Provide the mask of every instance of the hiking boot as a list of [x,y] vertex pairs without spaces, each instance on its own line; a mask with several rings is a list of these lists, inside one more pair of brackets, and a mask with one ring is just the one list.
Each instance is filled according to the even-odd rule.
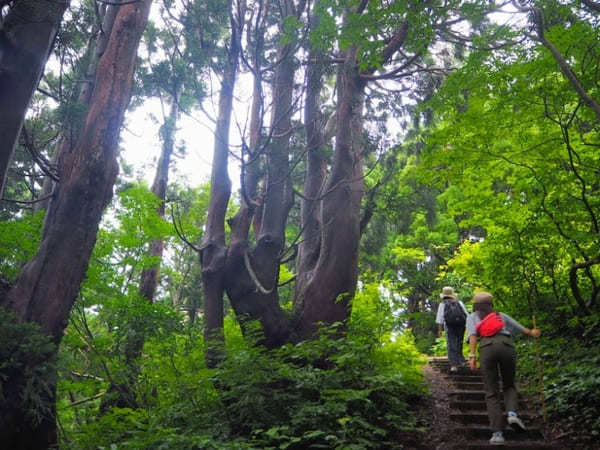
[[506,442],[501,431],[496,431],[498,432],[494,432],[490,440],[489,441],[491,445],[502,445]]
[[523,432],[527,429],[526,428],[524,424],[519,417],[515,414],[516,415],[508,415],[508,416],[507,420],[510,427],[514,430],[518,432]]

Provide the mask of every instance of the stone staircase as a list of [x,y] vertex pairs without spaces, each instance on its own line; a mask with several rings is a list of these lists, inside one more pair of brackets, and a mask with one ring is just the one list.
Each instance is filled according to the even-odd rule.
[[459,368],[458,372],[453,374],[449,373],[449,363],[447,358],[429,358],[429,365],[443,374],[450,383],[452,387],[448,395],[450,418],[453,424],[448,433],[453,433],[452,438],[447,441],[454,443],[443,448],[461,450],[470,450],[496,448],[507,448],[527,450],[554,450],[559,448],[546,442],[539,428],[540,419],[536,413],[529,409],[521,398],[519,414],[527,427],[526,431],[518,433],[509,428],[503,431],[506,441],[505,445],[490,445],[489,442],[492,432],[489,425],[486,409],[483,382],[479,371],[472,372],[469,368]]

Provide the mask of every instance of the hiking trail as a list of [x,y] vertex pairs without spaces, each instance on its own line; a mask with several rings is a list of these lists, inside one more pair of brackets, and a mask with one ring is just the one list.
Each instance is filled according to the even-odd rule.
[[486,408],[483,381],[479,371],[472,371],[466,367],[459,368],[457,373],[449,374],[449,363],[447,357],[431,357],[425,369],[436,405],[434,423],[436,429],[432,430],[440,434],[433,443],[435,450],[471,450],[497,448],[508,448],[524,450],[555,450],[560,447],[545,440],[541,430],[541,414],[532,409],[531,404],[520,394],[519,399],[519,415],[528,427],[525,431],[519,433],[508,427],[503,431],[506,442],[502,445],[492,445],[488,442],[493,432],[489,426]]

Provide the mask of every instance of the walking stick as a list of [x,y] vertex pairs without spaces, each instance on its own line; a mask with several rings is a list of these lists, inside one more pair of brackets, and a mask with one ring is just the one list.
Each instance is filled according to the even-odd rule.
[[[546,422],[546,417],[545,398],[543,386],[542,361],[541,363],[539,339],[535,339],[536,356],[537,364],[538,379],[539,389],[541,399],[542,413],[544,425]],[[533,328],[535,329],[537,328],[535,315],[532,315],[533,323]]]

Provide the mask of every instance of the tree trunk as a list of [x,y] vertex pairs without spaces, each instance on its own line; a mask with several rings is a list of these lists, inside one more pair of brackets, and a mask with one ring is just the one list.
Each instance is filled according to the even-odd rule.
[[[130,96],[138,45],[147,21],[151,0],[120,6],[108,46],[99,64],[95,86],[86,120],[75,150],[63,161],[59,169],[61,182],[48,211],[41,243],[37,254],[27,263],[15,285],[0,303],[15,312],[21,321],[35,321],[59,344],[72,306],[76,298],[87,268],[102,213],[112,197],[112,191],[118,169],[117,158],[119,132]],[[22,425],[19,430],[2,429],[0,433],[5,438],[3,444],[11,448],[49,448],[56,443],[54,414],[44,418],[41,424],[29,419],[17,402],[8,410],[2,410],[0,414],[20,418]],[[55,373],[49,381],[48,404],[55,404]],[[7,380],[4,392],[19,390],[19,380]],[[46,445],[28,445],[27,441],[42,443]]]
[[[295,44],[284,39],[285,44],[278,51],[273,79],[270,141],[266,148],[267,169],[260,227],[254,247],[250,246],[248,238],[248,222],[236,217],[232,222],[232,245],[227,248],[224,239],[208,239],[202,256],[203,267],[212,269],[211,275],[219,278],[219,289],[225,288],[233,308],[243,327],[247,320],[260,321],[264,335],[263,343],[269,347],[276,347],[292,340],[314,337],[319,322],[326,324],[347,321],[350,311],[350,301],[354,293],[357,280],[361,214],[361,200],[363,196],[362,114],[366,81],[376,69],[360,73],[356,47],[344,52],[337,79],[336,131],[335,148],[331,172],[325,181],[327,164],[320,152],[323,142],[318,106],[322,66],[321,55],[311,51],[305,112],[308,168],[302,212],[303,239],[296,264],[296,283],[293,320],[289,319],[280,306],[278,292],[279,270],[285,251],[285,230],[288,214],[293,203],[289,146],[292,133],[293,99],[296,65],[294,58]],[[404,23],[386,43],[381,56],[386,63],[404,43],[407,27]],[[280,4],[282,22],[304,15],[304,1],[295,6],[290,0]],[[220,257],[219,264],[207,265],[205,254],[208,248]],[[211,225],[216,237],[224,237],[224,229]],[[213,187],[212,196],[223,196],[224,190]],[[213,181],[222,168],[213,164]],[[360,13],[364,12],[369,2],[360,2]],[[205,282],[205,293],[210,294],[209,285]],[[210,209],[209,216],[218,217]]]
[[241,189],[241,207],[239,211],[230,221],[232,232],[230,247],[235,254],[246,250],[248,243],[251,221],[254,219],[256,236],[260,231],[260,220],[256,216],[263,211],[257,199],[257,189],[260,177],[261,143],[262,114],[263,108],[261,70],[261,57],[264,45],[264,37],[265,29],[264,20],[265,0],[260,0],[261,4],[259,10],[263,12],[263,16],[256,19],[256,25],[248,31],[248,45],[250,46],[254,37],[256,48],[251,52],[250,61],[253,71],[253,90],[250,116],[248,148],[243,150],[242,158]]
[[[231,183],[228,172],[229,140],[234,88],[238,69],[238,61],[240,49],[240,29],[231,15],[231,37],[227,63],[222,75],[217,122],[216,124],[209,207],[205,234],[200,253],[200,262],[202,266],[202,282],[204,295],[205,329],[205,339],[209,348],[206,355],[207,365],[214,366],[220,357],[220,353],[217,347],[223,339],[223,319],[224,269],[227,256],[227,249],[225,239],[225,217],[231,193]],[[230,11],[232,7],[231,1],[229,5]]]
[[7,171],[22,127],[27,109],[40,79],[64,12],[68,5],[68,1],[21,0],[13,3],[1,24],[0,33],[0,97],[2,101],[0,105],[0,198],[2,198]]
[[339,66],[337,80],[336,138],[332,171],[324,187],[320,204],[320,245],[317,258],[309,276],[303,277],[296,287],[295,315],[299,318],[296,325],[296,333],[303,337],[310,337],[317,327],[317,322],[332,323],[345,321],[349,316],[349,302],[354,294],[358,273],[358,256],[360,232],[360,210],[363,193],[363,168],[361,151],[362,117],[363,100],[365,83],[360,77],[356,60],[356,50],[352,49],[347,52],[344,64]]
[[[160,201],[157,212],[160,217],[164,218],[165,214],[165,204],[169,173],[169,168],[174,148],[174,139],[178,113],[178,97],[172,100],[169,116],[164,118],[163,130],[162,134],[163,138],[162,149],[151,191]],[[158,283],[160,261],[142,272],[139,293],[152,304]],[[148,256],[157,258],[162,261],[164,246],[164,239],[155,239],[151,244]]]
[[[284,233],[287,214],[292,204],[288,164],[289,142],[291,131],[292,99],[295,68],[292,43],[280,46],[273,84],[272,137],[267,149],[267,175],[265,196],[256,246],[250,250],[248,242],[249,221],[239,215],[230,222],[234,244],[229,247],[225,243],[224,217],[230,193],[230,187],[227,171],[228,148],[219,146],[225,141],[222,129],[218,127],[213,166],[209,220],[201,256],[207,330],[207,337],[221,332],[223,310],[222,296],[225,289],[236,314],[244,329],[248,320],[260,320],[264,334],[264,343],[271,347],[281,345],[289,339],[289,322],[280,307],[277,289],[280,259],[284,244]],[[304,9],[304,2],[296,10],[291,0],[282,3],[282,20]]]
[[[304,286],[308,280],[318,260],[321,240],[320,206],[320,197],[323,193],[324,184],[327,173],[327,161],[323,156],[325,152],[323,148],[325,141],[323,133],[324,124],[322,115],[319,109],[319,98],[321,90],[324,67],[322,52],[311,49],[309,56],[309,61],[304,123],[307,143],[306,156],[306,171],[301,209],[302,239],[299,248],[296,263],[296,299],[298,295],[298,287]],[[311,15],[311,28],[318,26],[318,17]]]
[[[226,288],[228,296],[236,314],[243,324],[247,320],[257,320],[261,323],[264,334],[264,344],[270,347],[280,346],[289,340],[291,331],[289,319],[285,315],[279,304],[278,286],[280,261],[285,243],[285,226],[289,210],[293,204],[288,160],[290,138],[292,133],[291,122],[293,111],[292,99],[296,66],[293,56],[294,44],[288,44],[280,47],[277,58],[278,62],[273,78],[273,107],[271,119],[271,139],[267,147],[267,161],[266,186],[259,231],[254,248],[249,248],[248,244],[230,249],[227,260],[228,281]],[[292,2],[284,2],[284,19],[295,14]],[[296,11],[302,11],[304,7],[302,3]]]
[[[96,35],[95,39],[90,40],[88,51],[89,57],[89,62],[76,100],[79,105],[89,106],[96,76],[96,72],[99,60],[105,52],[115,19],[118,10],[117,6],[108,5],[104,7],[105,11],[103,17],[101,29],[95,29],[92,33]],[[56,167],[60,166],[61,158],[73,150],[81,130],[77,123],[70,123],[68,127],[63,129],[57,141],[57,144],[51,159],[51,166]],[[46,198],[51,194],[55,183],[51,177],[45,176],[39,198]],[[50,197],[45,200],[36,202],[34,206],[34,211],[46,210],[50,201]]]

